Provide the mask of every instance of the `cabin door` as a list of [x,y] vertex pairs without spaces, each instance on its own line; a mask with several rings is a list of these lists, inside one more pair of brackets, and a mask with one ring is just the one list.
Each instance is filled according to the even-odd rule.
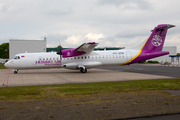
[[126,61],[128,61],[132,59],[132,55],[130,51],[126,51]]

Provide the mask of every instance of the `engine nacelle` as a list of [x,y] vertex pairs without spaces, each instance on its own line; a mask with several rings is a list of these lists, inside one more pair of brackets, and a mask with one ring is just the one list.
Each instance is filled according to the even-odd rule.
[[75,49],[76,48],[71,48],[73,49],[68,49],[62,50],[62,57],[65,58],[70,57],[79,56],[83,54],[85,54],[85,52],[84,51],[80,51],[76,52]]

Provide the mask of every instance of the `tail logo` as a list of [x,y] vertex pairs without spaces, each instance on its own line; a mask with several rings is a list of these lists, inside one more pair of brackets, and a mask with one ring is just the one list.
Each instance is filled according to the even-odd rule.
[[162,38],[158,35],[154,35],[151,42],[152,42],[153,45],[157,47],[158,45],[159,47],[162,43]]

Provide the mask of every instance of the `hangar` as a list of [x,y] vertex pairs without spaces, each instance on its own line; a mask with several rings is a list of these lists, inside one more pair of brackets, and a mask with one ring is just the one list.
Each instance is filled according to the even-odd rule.
[[23,53],[28,52],[28,53],[33,52],[46,52],[46,38],[43,39],[45,40],[26,40],[14,39],[10,39],[9,42],[9,59],[12,59],[14,56],[15,55],[19,53]]

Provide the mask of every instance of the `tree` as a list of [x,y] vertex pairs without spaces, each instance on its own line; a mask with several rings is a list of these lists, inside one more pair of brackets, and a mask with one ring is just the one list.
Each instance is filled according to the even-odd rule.
[[9,58],[9,43],[4,43],[0,45],[0,58]]
[[180,55],[180,53],[175,54],[178,55]]
[[63,48],[61,45],[58,46],[54,48],[61,48],[59,47]]

